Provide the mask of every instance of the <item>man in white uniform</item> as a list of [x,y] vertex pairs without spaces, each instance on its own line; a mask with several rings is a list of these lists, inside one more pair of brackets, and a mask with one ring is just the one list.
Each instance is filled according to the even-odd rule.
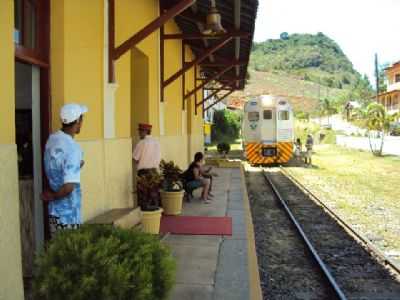
[[141,139],[136,146],[133,153],[133,158],[137,165],[137,171],[139,176],[147,174],[154,171],[158,170],[161,158],[160,145],[158,141],[154,138],[150,136],[152,127],[153,126],[149,124],[145,124],[141,123],[138,128],[139,134]]

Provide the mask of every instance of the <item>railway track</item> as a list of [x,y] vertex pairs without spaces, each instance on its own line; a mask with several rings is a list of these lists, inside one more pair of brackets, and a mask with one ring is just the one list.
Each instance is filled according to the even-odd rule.
[[399,274],[395,268],[389,270],[383,265],[388,263],[380,255],[358,242],[345,226],[300,187],[277,169],[255,173],[247,173],[256,239],[257,249],[260,265],[260,272],[263,284],[264,299],[385,299],[389,300],[400,299],[400,285]]

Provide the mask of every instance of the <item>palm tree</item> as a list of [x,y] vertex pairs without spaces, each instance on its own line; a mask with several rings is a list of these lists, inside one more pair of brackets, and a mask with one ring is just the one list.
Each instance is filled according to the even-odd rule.
[[[365,124],[365,126],[368,130],[368,135],[370,147],[372,153],[377,156],[381,156],[383,148],[385,134],[389,133],[390,127],[390,123],[394,121],[397,116],[395,115],[389,115],[386,111],[383,105],[375,102],[368,104],[365,112],[362,113]],[[374,144],[373,141],[379,140],[380,141],[378,144]]]
[[336,110],[332,103],[328,98],[324,98],[321,102],[320,107],[320,111],[321,115],[327,116],[328,125],[330,125],[330,116],[336,112]]

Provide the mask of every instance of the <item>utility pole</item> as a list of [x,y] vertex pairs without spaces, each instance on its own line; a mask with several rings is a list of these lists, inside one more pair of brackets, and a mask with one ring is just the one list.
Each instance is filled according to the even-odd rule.
[[379,104],[379,91],[380,87],[379,80],[379,68],[378,59],[378,55],[376,52],[375,57],[375,69],[376,85],[376,100]]

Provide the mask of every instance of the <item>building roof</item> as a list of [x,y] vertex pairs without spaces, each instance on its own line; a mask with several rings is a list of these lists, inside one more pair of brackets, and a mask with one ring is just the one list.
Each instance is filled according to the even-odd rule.
[[[206,78],[210,78],[233,62],[240,62],[240,66],[234,66],[216,80],[222,84],[226,84],[229,80],[231,89],[242,89],[244,88],[250,54],[254,32],[256,15],[258,6],[258,0],[216,0],[216,7],[221,16],[221,22],[224,29],[229,33],[235,32],[237,35],[221,48],[214,52],[212,56],[207,58],[202,62],[201,67],[202,76]],[[210,0],[197,0],[193,5],[175,17],[176,22],[184,35],[201,33],[200,29],[205,26],[206,18],[210,8]],[[197,57],[201,55],[205,50],[218,44],[222,37],[218,39],[189,39],[185,40]],[[178,0],[161,0],[162,8],[166,9],[180,1]],[[219,65],[211,66],[212,63]]]
[[389,91],[381,93],[377,96],[381,97],[379,96],[385,96],[395,94],[400,93],[400,90],[396,90],[398,89],[390,91]]
[[246,101],[244,99],[232,97],[233,98],[229,98],[226,102],[227,107],[231,109],[239,109],[237,110],[243,109],[244,105]]
[[386,71],[389,70],[393,69],[394,68],[400,67],[400,61],[396,61],[398,62],[395,62],[385,69]]

